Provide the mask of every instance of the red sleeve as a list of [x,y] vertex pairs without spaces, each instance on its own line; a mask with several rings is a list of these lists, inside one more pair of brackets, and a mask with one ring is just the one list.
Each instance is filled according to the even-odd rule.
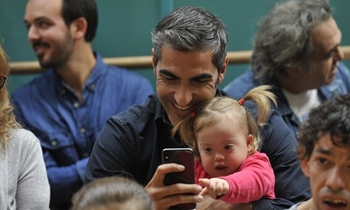
[[195,170],[195,183],[198,184],[199,184],[198,180],[200,179],[198,178],[211,178],[208,173],[207,174],[203,167],[201,160],[198,158],[196,159],[195,160],[194,164]]
[[228,182],[230,187],[228,192],[219,199],[228,203],[247,203],[258,200],[263,197],[266,198],[271,199],[275,198],[274,190],[275,184],[275,178],[274,173],[269,160],[266,154],[257,152],[249,156],[242,164],[238,171],[230,175],[219,178],[225,179]]

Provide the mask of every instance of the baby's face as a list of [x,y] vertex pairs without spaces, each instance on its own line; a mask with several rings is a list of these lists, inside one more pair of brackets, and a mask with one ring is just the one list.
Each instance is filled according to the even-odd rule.
[[197,138],[198,148],[203,166],[206,172],[212,177],[225,176],[233,173],[237,171],[241,165],[244,160],[248,157],[252,142],[253,142],[253,138],[251,135],[247,135],[237,126],[235,126],[232,120],[227,120],[229,119],[225,117],[217,122],[200,130],[197,134]]

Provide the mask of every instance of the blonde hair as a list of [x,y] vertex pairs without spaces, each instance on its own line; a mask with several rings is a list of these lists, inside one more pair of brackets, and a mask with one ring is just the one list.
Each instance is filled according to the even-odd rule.
[[[274,94],[268,91],[272,87],[268,85],[264,85],[253,88],[243,98],[238,101],[228,97],[223,96],[221,97],[215,97],[201,105],[195,113],[191,113],[191,115],[184,118],[175,125],[172,131],[173,139],[178,132],[183,142],[189,147],[193,149],[198,156],[198,150],[196,138],[196,134],[202,129],[207,126],[218,122],[223,115],[230,113],[238,123],[237,123],[242,131],[253,136],[254,140],[251,152],[252,153],[259,149],[261,144],[260,134],[258,128],[258,127],[263,125],[270,111],[270,100],[276,104],[276,99]],[[244,105],[246,100],[251,100],[256,104],[258,111],[257,124]]]
[[[10,139],[9,134],[9,130],[15,128],[19,128],[21,127],[19,123],[15,120],[15,117],[13,111],[13,106],[11,105],[9,95],[6,84],[4,84],[4,85],[0,90],[0,142],[0,146],[2,146]],[[9,72],[9,65],[6,53],[5,52],[0,43],[0,75],[4,76],[8,76]]]

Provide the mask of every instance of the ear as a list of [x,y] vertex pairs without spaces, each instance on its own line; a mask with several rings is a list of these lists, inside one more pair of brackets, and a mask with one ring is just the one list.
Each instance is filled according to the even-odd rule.
[[226,72],[229,60],[227,56],[225,59],[225,61],[220,71],[218,79],[218,84],[221,84],[224,79]]
[[252,153],[255,148],[254,147],[254,139],[253,135],[249,134],[247,138],[247,144],[248,152],[251,153]]
[[[300,155],[305,153],[301,151],[298,151],[299,155],[298,155],[300,163],[301,168],[303,172],[306,177],[309,177],[310,173],[309,168],[309,159],[311,159],[307,157],[303,157]],[[299,150],[304,150],[304,148],[299,148]]]
[[85,34],[86,33],[88,24],[85,18],[81,17],[73,21],[70,27],[71,28],[71,32],[74,39],[80,39],[84,38]]

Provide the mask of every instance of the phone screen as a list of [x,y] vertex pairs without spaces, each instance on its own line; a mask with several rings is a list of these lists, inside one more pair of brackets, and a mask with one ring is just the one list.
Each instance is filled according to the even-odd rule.
[[[171,185],[177,183],[195,184],[194,183],[194,154],[192,149],[188,148],[165,148],[162,152],[162,162],[165,163],[175,163],[180,164],[185,166],[185,170],[181,172],[174,172],[166,174],[164,179],[163,181],[165,185]],[[171,209],[193,209],[197,206],[196,205],[195,203],[188,203],[184,204],[179,204],[170,208]]]

